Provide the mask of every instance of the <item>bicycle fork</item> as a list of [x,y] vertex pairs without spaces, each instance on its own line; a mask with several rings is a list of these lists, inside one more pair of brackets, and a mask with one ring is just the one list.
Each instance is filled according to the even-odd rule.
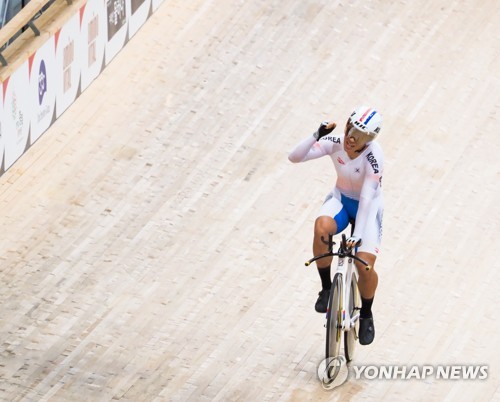
[[345,279],[344,284],[347,290],[343,292],[342,328],[343,331],[348,331],[355,327],[356,323],[360,316],[359,312],[354,313],[355,310],[360,310],[354,306],[353,314],[351,317],[349,311],[346,312],[346,309],[350,309],[350,300],[352,296],[353,289],[351,289],[352,277],[354,274],[353,263],[353,259],[349,257],[348,262],[348,266],[349,268],[345,274]]
[[[342,280],[339,317],[337,321],[337,328],[339,328],[343,331],[349,331],[355,327],[357,321],[358,321],[361,313],[357,312],[351,317],[349,311],[345,310],[350,307],[349,299],[351,296],[352,289],[350,288],[352,280],[353,269],[348,269],[346,273],[346,271],[341,272],[342,277],[346,276],[345,277],[345,281]],[[339,267],[344,267],[344,258],[339,258]],[[352,258],[349,258],[348,261],[349,266],[352,266],[353,262]],[[330,313],[330,311],[328,307],[326,314],[326,319],[327,321]],[[354,311],[359,309],[358,307],[354,306]],[[344,284],[347,289],[348,286],[348,290],[344,288]],[[326,323],[324,325],[326,328]]]

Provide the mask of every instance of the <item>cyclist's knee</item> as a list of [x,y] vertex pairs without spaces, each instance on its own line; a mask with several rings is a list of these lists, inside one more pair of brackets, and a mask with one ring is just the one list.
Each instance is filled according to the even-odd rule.
[[361,263],[357,261],[356,260],[356,265],[358,269],[358,273],[361,275],[367,274],[368,275],[373,272],[375,272],[375,269],[376,255],[369,253],[359,251],[356,255],[367,263],[371,268],[369,271],[366,271],[365,266]]
[[334,219],[328,216],[321,216],[316,219],[315,224],[314,233],[315,231],[315,237],[320,238],[321,236],[326,237],[331,233],[334,234],[336,233],[336,224]]

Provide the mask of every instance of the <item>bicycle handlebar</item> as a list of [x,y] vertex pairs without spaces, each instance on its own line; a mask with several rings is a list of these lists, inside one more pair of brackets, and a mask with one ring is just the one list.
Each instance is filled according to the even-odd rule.
[[352,254],[350,250],[349,252],[333,253],[331,252],[314,257],[311,259],[305,262],[305,266],[309,266],[312,262],[316,261],[322,258],[331,257],[332,257],[336,256],[346,258],[344,257],[352,258],[357,261],[358,261],[364,265],[367,271],[371,269],[371,266],[366,262],[362,259]]
[[[347,248],[346,243],[346,238],[343,233],[342,238],[341,245],[337,253],[333,253],[332,249],[335,242],[332,241],[333,235],[329,233],[329,238],[327,243],[322,236],[321,240],[328,245],[329,252],[312,258],[305,263],[305,266],[309,266],[313,262],[323,258],[337,256],[343,258],[347,257],[355,260],[359,262],[364,265],[367,271],[371,269],[371,266],[362,259],[352,254],[352,248]],[[358,246],[361,244],[361,240],[355,245]]]

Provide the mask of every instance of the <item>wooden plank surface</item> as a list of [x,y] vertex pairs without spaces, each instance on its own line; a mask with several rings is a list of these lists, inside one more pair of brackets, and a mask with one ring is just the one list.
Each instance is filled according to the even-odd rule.
[[[500,400],[499,325],[495,320],[498,298],[499,162],[499,16],[495,0],[477,4],[471,1],[399,2],[262,1],[252,2],[167,0],[86,92],[0,180],[0,280],[0,399],[20,401],[306,400],[454,400]],[[380,282],[374,305],[377,335],[373,345],[357,348],[354,365],[487,364],[488,380],[351,380],[334,391],[323,391],[315,372],[324,352],[324,318],[312,310],[320,282],[315,269],[302,266],[311,253],[312,227],[316,212],[336,177],[328,159],[292,166],[286,153],[326,118],[335,118],[342,124],[356,103],[374,103],[386,117],[380,140],[386,157],[384,238],[377,266]]]

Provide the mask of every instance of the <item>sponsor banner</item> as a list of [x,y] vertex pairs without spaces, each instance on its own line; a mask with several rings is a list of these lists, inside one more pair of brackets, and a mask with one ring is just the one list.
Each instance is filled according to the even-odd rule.
[[79,49],[80,29],[80,21],[79,12],[69,20],[55,36],[56,60],[56,73],[58,78],[56,88],[57,97],[56,98],[56,111],[58,117],[74,102],[78,95],[80,76],[80,61],[81,53],[76,51]]
[[[0,175],[3,174],[4,170],[4,120],[3,93],[3,89],[0,93]],[[1,87],[1,82],[0,84],[0,89]]]
[[3,84],[2,93],[3,97],[4,111],[2,125],[2,136],[4,141],[5,153],[5,157],[4,166],[6,170],[22,155],[29,146],[30,109],[29,72],[29,62],[25,61]]
[[100,73],[103,67],[105,48],[107,41],[107,21],[106,0],[89,0],[85,6],[81,8],[80,13],[81,39],[79,43],[81,47],[79,52],[80,56],[81,76],[81,91],[87,88],[90,84]]
[[150,5],[150,1],[142,0],[129,0],[131,4],[131,14],[132,16],[137,13],[137,9],[138,11],[145,3],[149,3]]
[[131,2],[130,3],[131,15],[129,19],[128,27],[129,31],[129,39],[140,29],[140,27],[144,24],[148,18],[151,5],[151,0],[127,0]]
[[56,84],[57,80],[56,76],[55,55],[55,44],[53,40],[49,40],[33,55],[29,58],[30,90],[30,95],[29,104],[31,112],[31,127],[30,134],[31,144],[35,142],[40,136],[44,132],[51,126],[55,117],[54,115],[56,99]]
[[152,0],[152,8],[153,12],[157,10],[160,5],[165,1],[163,0]]
[[106,66],[110,62],[123,47],[127,40],[127,21],[130,11],[130,4],[127,8],[127,0],[106,0],[107,26],[107,33],[108,41],[106,45],[105,60]]
[[124,46],[130,36],[135,34],[150,16],[150,12],[156,10],[165,0],[88,0],[84,6],[52,37],[9,77],[0,84],[0,175],[12,165],[53,123],[76,99],[82,90],[88,87],[104,68]]

